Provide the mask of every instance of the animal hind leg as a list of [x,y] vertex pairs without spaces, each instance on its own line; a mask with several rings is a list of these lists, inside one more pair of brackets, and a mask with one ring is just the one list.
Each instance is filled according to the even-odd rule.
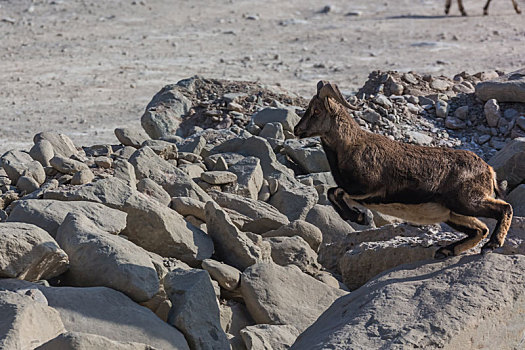
[[503,246],[508,231],[511,225],[512,221],[513,211],[512,206],[508,203],[500,199],[488,198],[485,204],[493,214],[492,218],[497,219],[497,223],[495,228],[488,242],[482,247],[482,251],[485,252]]
[[492,197],[480,197],[480,199],[474,200],[471,199],[470,203],[466,203],[462,206],[456,206],[454,212],[462,215],[473,216],[478,216],[496,219],[497,223],[489,241],[482,247],[482,251],[485,252],[502,246],[504,242],[512,221],[513,210],[510,204],[500,199],[496,199]]
[[467,16],[467,14],[465,10],[463,5],[462,0],[458,0],[458,6],[460,11],[462,15],[463,16]]
[[475,217],[465,216],[451,212],[450,219],[446,223],[453,228],[461,232],[466,233],[468,237],[447,246],[438,249],[435,254],[435,258],[440,259],[449,256],[456,256],[469,249],[474,247],[489,234],[489,228],[482,222]]
[[367,225],[368,221],[365,213],[357,208],[349,206],[344,199],[345,194],[344,190],[338,187],[335,187],[328,190],[327,196],[336,211],[341,217],[344,220],[349,220],[355,222],[359,224],[363,224]]
[[484,15],[488,15],[488,10],[491,0],[487,0],[487,1],[483,9],[483,13]]
[[512,3],[517,14],[521,14],[521,11],[516,0],[512,0]]
[[445,14],[448,15],[450,10],[451,5],[451,1],[453,0],[446,0],[445,5]]

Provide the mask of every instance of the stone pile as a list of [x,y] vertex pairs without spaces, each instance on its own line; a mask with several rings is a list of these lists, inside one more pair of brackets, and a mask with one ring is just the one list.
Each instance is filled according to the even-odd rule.
[[[371,225],[363,226],[341,220],[326,198],[327,190],[335,185],[318,139],[296,140],[292,133],[307,100],[251,83],[218,81],[194,77],[163,88],[148,105],[142,119],[143,130],[116,128],[116,143],[77,148],[67,136],[51,132],[36,134],[30,152],[12,150],[0,156],[0,314],[5,315],[0,326],[0,348],[143,349],[244,349],[378,348],[399,344],[406,347],[463,347],[465,341],[502,322],[523,324],[521,271],[525,249],[525,167],[525,138],[513,137],[512,132],[519,124],[525,101],[494,95],[499,89],[479,90],[479,97],[497,100],[484,104],[477,96],[475,82],[496,78],[494,74],[460,75],[452,80],[419,75],[374,72],[352,101],[362,108],[353,114],[365,128],[405,141],[433,145],[452,145],[469,148],[470,143],[458,142],[450,135],[484,135],[481,127],[494,121],[493,114],[502,113],[491,138],[508,141],[497,153],[488,141],[473,149],[484,157],[496,153],[490,160],[501,180],[506,179],[515,215],[505,248],[487,257],[467,256],[436,263],[431,260],[436,249],[463,237],[444,224],[419,227],[399,223],[398,219],[368,211]],[[476,338],[476,347],[513,344],[524,327],[519,326],[506,333],[508,338]],[[447,118],[462,112],[469,127],[451,132],[446,130]],[[506,103],[513,103],[515,123],[504,131],[499,127],[511,107]],[[438,315],[434,324],[429,315]],[[402,312],[398,319],[389,316]]]

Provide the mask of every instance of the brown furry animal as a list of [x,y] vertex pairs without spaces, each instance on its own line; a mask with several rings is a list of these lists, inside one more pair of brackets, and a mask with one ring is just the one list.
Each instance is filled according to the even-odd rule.
[[357,109],[345,100],[336,85],[321,81],[317,85],[317,94],[312,98],[306,111],[293,131],[299,138],[320,136],[333,175],[338,187],[330,189],[328,195],[335,208],[343,218],[358,222],[364,220],[363,214],[349,204],[353,200],[366,207],[416,223],[427,224],[444,222],[469,236],[465,239],[438,250],[435,255],[439,258],[458,254],[475,246],[488,235],[489,231],[486,225],[475,217],[479,216],[497,219],[497,225],[490,239],[483,247],[484,252],[502,246],[511,223],[512,215],[512,206],[494,195],[501,197],[494,170],[480,158],[470,151],[405,144],[361,129],[344,107]]
[[[458,6],[462,16],[467,16],[467,14],[463,6],[462,1],[463,0],[458,0]],[[521,11],[516,0],[511,0],[515,10],[517,14],[521,14]],[[451,3],[452,0],[446,0],[445,7],[445,14],[449,14]],[[491,0],[487,0],[487,1],[483,9],[484,13],[484,15],[488,15],[488,10]]]

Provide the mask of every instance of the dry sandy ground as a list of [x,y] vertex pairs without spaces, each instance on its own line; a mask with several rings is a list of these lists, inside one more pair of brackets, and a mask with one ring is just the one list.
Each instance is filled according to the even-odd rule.
[[[79,146],[115,142],[113,129],[119,126],[138,125],[144,108],[154,94],[164,85],[197,74],[209,77],[254,81],[283,87],[304,96],[311,96],[319,79],[336,81],[346,91],[356,90],[366,79],[369,72],[376,69],[452,75],[462,71],[473,72],[498,69],[508,72],[525,66],[525,17],[516,15],[509,0],[494,0],[488,17],[482,17],[483,0],[464,0],[469,17],[460,17],[457,4],[453,4],[451,17],[442,17],[444,0],[328,0],[324,2],[309,0],[184,0],[106,1],[84,0],[0,0],[0,152],[13,148],[26,148],[31,145],[32,135],[45,129],[67,133]],[[326,4],[332,6],[326,15],[320,12]]]

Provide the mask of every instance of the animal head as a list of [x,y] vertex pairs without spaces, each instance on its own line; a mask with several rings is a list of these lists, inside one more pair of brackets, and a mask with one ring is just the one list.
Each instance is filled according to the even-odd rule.
[[326,81],[319,81],[317,85],[317,93],[310,101],[307,109],[299,122],[294,129],[294,134],[300,138],[319,136],[325,135],[330,129],[336,116],[334,112],[338,109],[337,104],[340,104],[348,108],[357,109],[356,107],[350,104],[345,100],[337,86]]

